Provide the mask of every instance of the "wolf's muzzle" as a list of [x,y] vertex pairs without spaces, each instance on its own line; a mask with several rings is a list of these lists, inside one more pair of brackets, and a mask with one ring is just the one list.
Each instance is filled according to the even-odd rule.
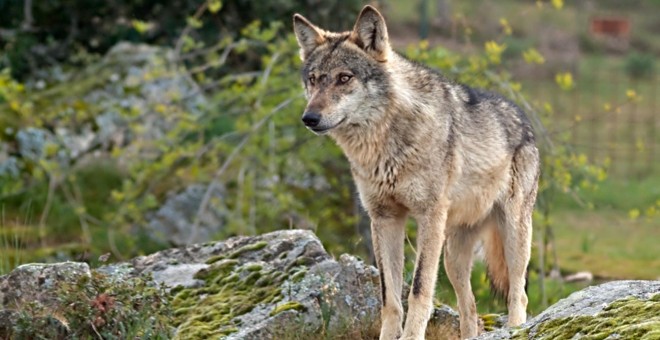
[[321,115],[318,114],[313,112],[305,112],[302,117],[302,120],[305,125],[306,126],[312,128],[318,126],[321,120]]

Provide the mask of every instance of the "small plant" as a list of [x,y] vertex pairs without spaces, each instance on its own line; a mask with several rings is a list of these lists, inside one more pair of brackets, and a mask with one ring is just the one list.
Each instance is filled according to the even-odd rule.
[[167,295],[163,287],[154,286],[149,277],[144,277],[125,279],[114,279],[97,270],[92,270],[92,277],[82,276],[74,282],[63,282],[54,293],[57,297],[53,307],[32,303],[23,307],[12,329],[11,338],[49,338],[62,339],[66,338],[85,339],[89,338],[116,339],[166,339],[171,337],[171,330],[170,326],[172,322]]
[[641,53],[631,53],[627,58],[625,64],[625,70],[629,77],[636,79],[640,79],[647,78],[651,77],[654,73],[655,69],[655,58],[653,55]]

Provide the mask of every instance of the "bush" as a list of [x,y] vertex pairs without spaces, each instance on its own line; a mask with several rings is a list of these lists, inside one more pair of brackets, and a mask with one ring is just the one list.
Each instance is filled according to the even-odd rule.
[[[0,51],[6,52],[6,58],[0,58],[0,67],[10,67],[14,76],[21,78],[46,65],[52,66],[62,61],[73,61],[79,54],[94,53],[101,54],[120,41],[142,42],[173,46],[190,20],[185,14],[191,15],[208,0],[184,1],[171,1],[149,0],[111,2],[99,0],[66,0],[32,1],[26,0],[31,6],[32,18],[31,22],[24,15],[24,1],[0,1],[0,20],[4,31],[0,37]],[[218,35],[236,37],[241,29],[254,20],[260,20],[266,24],[288,18],[297,12],[312,14],[308,17],[324,27],[334,28],[350,26],[363,2],[357,0],[343,1],[286,0],[272,1],[248,0],[224,0],[220,11],[208,12],[197,20],[205,25],[195,31],[195,38],[207,42],[214,42]],[[150,23],[143,33],[133,27],[134,20]],[[285,25],[290,28],[291,20],[284,20]]]
[[636,53],[632,53],[626,58],[625,67],[626,72],[628,76],[634,79],[638,79],[649,78],[653,76],[655,69],[655,58],[652,54]]
[[56,296],[58,296],[57,307],[47,307],[34,303],[22,310],[10,331],[10,338],[25,339],[91,339],[95,338],[112,339],[170,339],[173,321],[169,307],[168,293],[161,287],[153,287],[150,278],[113,279],[97,270],[92,270],[92,277],[82,276],[74,282],[63,282],[57,289]]

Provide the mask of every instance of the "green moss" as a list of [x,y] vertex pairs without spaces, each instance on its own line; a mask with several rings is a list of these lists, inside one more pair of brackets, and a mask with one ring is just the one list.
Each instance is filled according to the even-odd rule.
[[295,262],[295,265],[300,266],[304,266],[313,264],[315,262],[314,259],[311,258],[306,256],[302,256],[302,257],[297,258]]
[[498,314],[484,314],[486,315],[481,315],[479,316],[483,323],[483,324],[485,331],[491,331],[495,329],[496,328],[498,319],[500,315]]
[[229,253],[228,258],[233,259],[234,259],[247,252],[254,251],[262,249],[266,247],[268,243],[264,241],[260,241],[255,243],[244,246],[234,251],[230,254]]
[[205,262],[208,264],[212,264],[226,258],[226,255],[217,255],[212,257],[211,257]]
[[301,269],[291,275],[291,279],[293,282],[297,282],[301,281],[304,276],[306,275],[308,269],[304,268],[302,269]]
[[289,310],[304,311],[306,310],[306,307],[300,303],[296,301],[290,301],[277,306],[271,311],[270,316],[273,316],[285,311]]
[[[195,339],[218,338],[236,332],[240,322],[237,317],[251,311],[260,304],[276,303],[282,299],[280,287],[288,277],[286,273],[266,267],[261,264],[251,263],[241,265],[237,259],[230,259],[248,251],[252,251],[265,248],[265,241],[237,249],[227,258],[212,260],[209,267],[197,273],[195,277],[205,282],[202,287],[181,289],[175,294],[172,300],[172,305],[174,309],[175,325],[179,327],[177,337],[181,339]],[[300,307],[292,306],[288,309],[299,309]]]
[[244,266],[244,269],[248,271],[259,271],[264,267],[261,265],[256,263],[252,263],[254,264],[251,264]]
[[[556,319],[539,324],[533,333],[535,339],[570,339],[577,335],[581,337],[592,339],[604,339],[614,334],[621,338],[630,339],[660,339],[660,293],[647,300],[632,298],[615,301],[595,316],[579,316]],[[526,339],[530,336],[530,331],[520,331],[514,335],[514,339]]]

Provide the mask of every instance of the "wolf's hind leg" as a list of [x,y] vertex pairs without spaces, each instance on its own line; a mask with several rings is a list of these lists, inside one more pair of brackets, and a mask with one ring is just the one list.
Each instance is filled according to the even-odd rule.
[[526,277],[526,269],[530,258],[531,234],[531,213],[528,219],[518,215],[521,211],[516,211],[515,207],[504,207],[505,210],[502,223],[499,224],[499,229],[503,244],[505,261],[507,269],[508,279],[508,291],[504,293],[507,298],[508,316],[508,326],[518,326],[526,321],[526,310],[528,299],[525,291]]
[[520,148],[513,157],[512,182],[510,196],[500,203],[501,207],[499,230],[503,245],[505,259],[508,270],[509,281],[507,305],[509,318],[508,322],[509,326],[518,326],[526,321],[526,310],[528,299],[525,291],[527,266],[530,258],[532,235],[532,214],[536,198],[539,172],[538,167],[538,153],[532,145]]
[[471,288],[470,277],[472,266],[474,247],[478,235],[477,230],[468,226],[461,225],[451,227],[447,231],[447,239],[445,247],[444,263],[447,275],[451,283],[456,294],[460,319],[460,330],[462,339],[474,337],[478,335],[477,315],[475,299]]
[[393,217],[372,217],[372,222],[371,227],[375,258],[380,272],[382,306],[381,311],[381,329],[380,340],[386,340],[398,339],[402,332],[403,310],[401,299],[403,275],[405,224],[406,217],[404,213],[399,216]]

